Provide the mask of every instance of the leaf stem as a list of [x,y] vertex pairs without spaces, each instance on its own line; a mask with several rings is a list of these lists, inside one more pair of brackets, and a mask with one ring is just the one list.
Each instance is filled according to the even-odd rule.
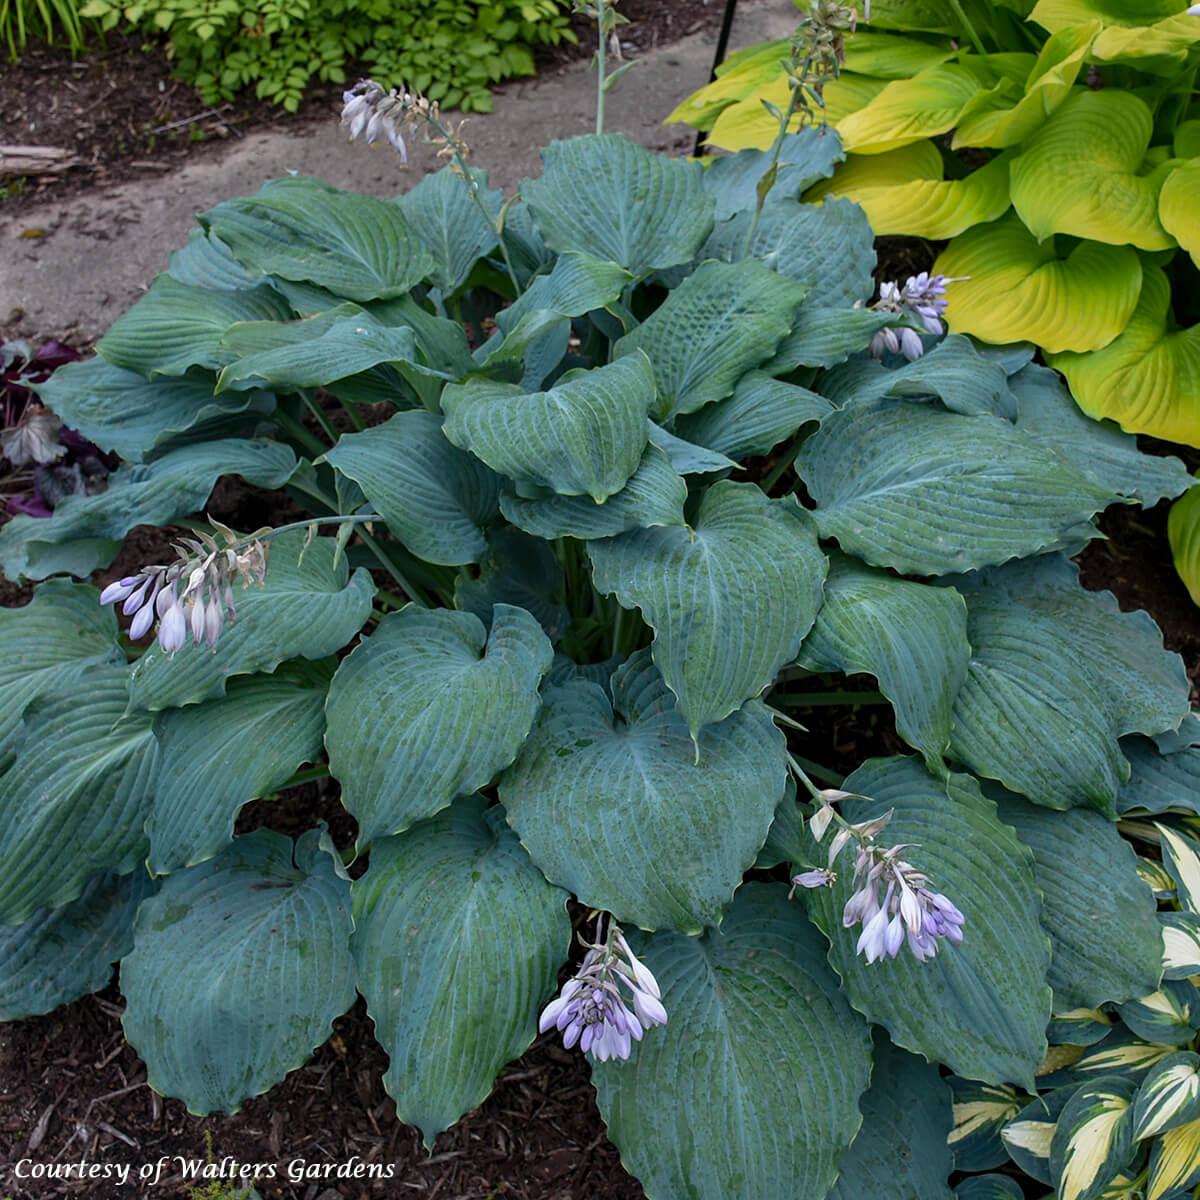
[[275,791],[282,791],[312,781],[330,776],[330,771],[327,764],[318,764],[297,771]]
[[286,433],[307,449],[309,453],[318,456],[324,453],[328,448],[298,420],[282,408],[277,408],[273,415],[274,419]]

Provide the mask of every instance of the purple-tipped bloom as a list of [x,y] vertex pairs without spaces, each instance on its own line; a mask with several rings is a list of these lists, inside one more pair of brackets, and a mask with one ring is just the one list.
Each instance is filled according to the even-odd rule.
[[408,116],[417,104],[417,98],[394,89],[389,93],[377,82],[368,79],[360,81],[343,93],[344,105],[340,122],[348,127],[351,141],[362,135],[369,144],[376,142],[382,134],[400,157],[402,164],[407,164],[407,148],[401,128],[402,124],[412,124]]
[[793,876],[791,880],[792,886],[808,889],[813,889],[823,887],[832,887],[838,877],[830,868],[815,868]]
[[[941,275],[931,276],[923,272],[907,279],[902,290],[896,282],[886,281],[880,285],[880,298],[872,307],[873,311],[896,313],[917,320],[928,333],[939,337],[945,330],[941,319],[946,309],[946,278]],[[899,353],[912,362],[924,354],[924,345],[917,330],[904,326],[879,330],[872,339],[869,350],[871,357],[880,358],[886,352]]]

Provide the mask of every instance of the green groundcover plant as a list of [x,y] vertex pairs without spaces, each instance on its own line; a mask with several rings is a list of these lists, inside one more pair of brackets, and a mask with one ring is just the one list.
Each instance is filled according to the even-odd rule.
[[[88,361],[61,367],[39,393],[67,425],[124,460],[101,495],[66,497],[48,518],[14,517],[0,532],[4,575],[43,580],[27,606],[0,612],[0,1018],[38,1014],[105,984],[119,959],[126,1036],[147,1063],[149,1085],[200,1112],[232,1111],[301,1064],[360,992],[390,1060],[384,1086],[428,1143],[480,1102],[542,1027],[590,1053],[600,1109],[625,1163],[653,1197],[950,1197],[962,1086],[1034,1099],[1049,1046],[1082,1006],[1109,1022],[1095,1046],[1117,1049],[1163,994],[1200,1025],[1196,955],[1163,976],[1164,931],[1194,926],[1188,907],[1162,913],[1117,818],[1141,806],[1183,842],[1200,751],[1184,668],[1148,617],[1081,587],[1072,561],[1110,503],[1151,504],[1192,484],[1179,461],[1142,454],[1129,434],[1081,416],[1057,377],[1020,348],[982,349],[964,336],[936,334],[940,283],[912,281],[872,308],[873,237],[862,211],[847,200],[799,201],[841,153],[833,132],[814,127],[702,168],[604,133],[552,144],[542,174],[507,201],[461,159],[390,201],[295,176],[218,205]],[[873,675],[912,754],[870,759],[841,782],[819,767],[825,748],[802,728],[831,676]],[[1058,1116],[1072,1171],[1048,1158],[1061,1197],[1139,1196],[1159,1124],[1097,1151],[1098,1126]],[[240,807],[287,785],[303,766],[336,779],[358,840],[339,849],[320,825],[292,839],[266,829],[233,835]],[[286,493],[309,517],[249,533],[188,520],[224,474]],[[363,82],[346,94],[350,132],[402,142],[402,119],[441,125],[431,104]],[[132,527],[184,523],[177,555],[98,588],[75,582],[110,563]],[[1012,1195],[978,1157],[960,1161],[959,1198]],[[572,895],[597,923],[565,984]],[[1200,1138],[1191,1129],[1185,1168],[1150,1197],[1183,1197],[1200,1169]],[[1176,766],[1194,781],[1144,798]]]
[[534,73],[533,47],[573,40],[566,7],[556,0],[127,0],[89,0],[80,11],[107,29],[123,23],[148,33],[165,33],[178,76],[196,87],[207,104],[232,99],[242,88],[254,86],[256,94],[294,112],[312,79],[343,84],[347,58],[368,62],[380,76],[402,78],[444,105],[470,111],[491,111],[490,86],[505,79]]

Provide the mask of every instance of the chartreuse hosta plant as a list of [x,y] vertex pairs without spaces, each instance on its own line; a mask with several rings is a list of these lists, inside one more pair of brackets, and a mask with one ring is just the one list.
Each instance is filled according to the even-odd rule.
[[[1200,8],[1172,0],[879,0],[870,7],[870,24],[847,43],[844,72],[825,90],[826,112],[849,154],[830,179],[817,184],[806,198],[841,195],[861,203],[875,232],[950,241],[933,270],[967,279],[948,296],[948,327],[996,343],[1031,340],[1066,377],[1082,410],[1134,431],[1200,446],[1200,313],[1194,304],[1200,280],[1200,118],[1195,79],[1200,56]],[[682,103],[672,116],[708,130],[710,143],[731,150],[770,146],[777,125],[763,105],[780,105],[788,93],[785,41],[744,50],[726,63],[718,80]],[[805,13],[828,0],[796,2]]]
[[[67,424],[124,460],[101,495],[67,497],[48,519],[15,517],[0,532],[4,574],[43,581],[27,606],[0,612],[0,1016],[37,1014],[104,984],[118,959],[127,1037],[147,1062],[149,1084],[200,1112],[234,1109],[302,1063],[361,992],[391,1063],[384,1080],[402,1118],[433,1139],[481,1101],[542,1028],[590,1051],[599,1106],[626,1163],[653,1197],[950,1197],[960,1088],[1034,1096],[1050,1036],[1079,1007],[1135,1006],[1163,985],[1163,923],[1117,821],[1124,798],[1192,754],[1187,677],[1150,620],[1082,587],[1072,562],[1102,508],[1180,494],[1192,481],[1178,461],[1141,454],[1129,435],[1081,416],[1057,378],[1020,349],[988,350],[930,328],[928,279],[891,311],[869,308],[874,258],[868,221],[849,200],[799,201],[838,157],[836,134],[808,127],[771,154],[751,150],[704,167],[656,157],[615,135],[552,144],[543,175],[506,202],[481,172],[443,170],[389,201],[293,176],[218,206],[87,362],[61,368],[40,393]],[[828,748],[802,726],[834,676],[872,674],[912,754],[870,759],[842,781],[820,769]],[[233,835],[245,802],[327,770],[358,827],[355,844],[335,847],[319,824],[294,840],[267,829]],[[223,475],[285,493],[309,514],[298,527],[245,531],[192,519]],[[177,561],[146,562],[101,590],[75,581],[107,566],[134,526],[179,526]],[[567,898],[598,914],[580,963],[559,977],[573,946]],[[875,336],[911,326],[925,353],[911,361]],[[1141,1140],[1097,1170],[1136,1171]],[[962,1182],[960,1197],[1006,1184]]]

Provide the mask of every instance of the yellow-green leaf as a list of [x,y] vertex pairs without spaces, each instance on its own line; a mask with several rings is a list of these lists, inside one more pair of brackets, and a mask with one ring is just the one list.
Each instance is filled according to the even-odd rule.
[[1173,167],[1166,176],[1159,195],[1158,216],[1165,230],[1189,253],[1196,264],[1200,266],[1200,157]]
[[1200,119],[1192,119],[1183,122],[1176,128],[1173,141],[1173,152],[1176,157],[1188,159],[1200,157]]
[[1099,18],[1105,27],[1096,39],[1089,57],[1100,63],[1117,62],[1130,63],[1143,70],[1160,74],[1174,74],[1185,65],[1189,49],[1200,37],[1200,29],[1186,11],[1188,5],[1172,0],[1085,0],[1040,0],[1029,19],[1056,33],[1067,26]]
[[1158,1200],[1189,1185],[1200,1170],[1200,1118],[1168,1131],[1154,1142],[1151,1155],[1146,1200]]
[[1101,25],[1098,20],[1081,26],[1065,28],[1046,42],[1025,85],[1022,97],[1014,106],[996,110],[980,109],[962,118],[954,134],[953,147],[982,146],[1001,148],[1016,145],[1036,131],[1067,97]]
[[1053,238],[1039,244],[1014,213],[994,222],[973,227],[954,239],[935,263],[934,272],[961,279],[948,289],[947,321],[952,329],[994,343],[1030,340],[1050,351],[1099,349],[1117,337],[1136,308],[1142,280],[1142,263],[1133,249],[1083,241],[1064,257],[1060,257]]
[[[1093,417],[1115,419],[1127,432],[1142,433],[1191,445],[1200,445],[1200,326],[1168,332],[1170,285],[1162,268],[1146,264],[1139,299],[1120,336],[1092,354],[1052,353],[1047,362],[1064,374],[1080,408]],[[1058,347],[1042,342],[1049,351],[1073,349],[1064,345]]]
[[1100,91],[1078,90],[1065,101],[1011,163],[1012,205],[1039,242],[1058,232],[1116,245],[1130,244],[1146,250],[1168,249],[1175,244],[1158,219],[1158,192],[1167,169],[1161,167],[1146,175],[1138,174],[1153,132],[1153,115],[1148,105],[1133,93],[1114,88]]
[[1008,160],[1002,155],[961,180],[943,180],[943,161],[934,143],[922,141],[878,155],[851,155],[837,170],[833,178],[811,189],[805,199],[812,200],[824,195],[842,195],[862,206],[876,236],[895,234],[941,240],[951,238],[974,225],[995,220],[1009,208]]
[[860,75],[868,75],[887,80],[909,78],[923,70],[936,66],[954,57],[956,51],[947,39],[938,39],[934,42],[926,42],[908,34],[877,32],[860,28],[853,37],[847,40],[845,69]]
[[755,95],[767,84],[783,76],[781,61],[790,52],[788,39],[778,39],[747,48],[729,57],[717,70],[717,78],[682,101],[665,120],[664,124],[683,122],[699,129],[709,128],[717,117],[725,108]]
[[1195,604],[1200,605],[1200,488],[1193,487],[1173,503],[1168,520],[1168,536],[1177,572],[1187,588]]

